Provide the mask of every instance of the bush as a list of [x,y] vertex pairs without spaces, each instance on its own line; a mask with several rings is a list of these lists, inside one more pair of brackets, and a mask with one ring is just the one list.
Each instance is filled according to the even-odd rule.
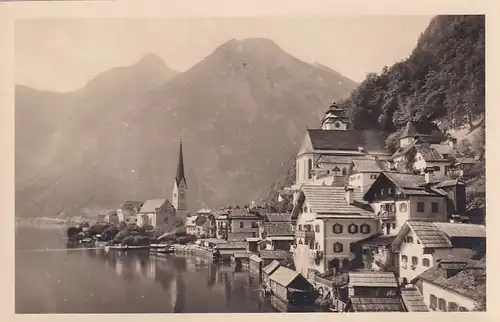
[[133,236],[128,236],[124,238],[121,243],[123,245],[131,246],[135,244],[134,243],[135,240]]
[[75,236],[82,231],[82,229],[78,227],[72,227],[74,226],[70,227],[69,227],[66,232],[67,237],[70,238]]
[[148,245],[149,245],[149,238],[144,236],[135,236],[134,239],[133,244],[137,246]]
[[130,231],[127,229],[125,229],[121,231],[114,237],[114,241],[118,243],[122,242],[126,237],[130,236]]
[[101,237],[100,239],[104,241],[109,241],[113,239],[119,232],[118,228],[114,226],[110,226],[112,227],[109,227],[102,232]]

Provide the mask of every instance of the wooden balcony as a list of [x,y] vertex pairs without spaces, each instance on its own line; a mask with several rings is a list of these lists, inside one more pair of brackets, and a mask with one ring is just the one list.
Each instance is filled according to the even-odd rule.
[[395,212],[387,211],[381,211],[377,214],[377,218],[381,220],[395,220],[396,218],[396,214]]

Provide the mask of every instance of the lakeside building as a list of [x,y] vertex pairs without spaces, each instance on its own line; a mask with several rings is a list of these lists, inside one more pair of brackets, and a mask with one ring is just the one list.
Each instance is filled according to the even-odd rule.
[[244,233],[249,235],[246,237],[258,237],[259,231],[259,223],[263,222],[264,218],[257,212],[246,207],[244,208],[237,208],[231,209],[228,215],[229,225],[229,233]]
[[309,269],[322,273],[332,268],[346,268],[355,264],[356,253],[361,251],[357,246],[357,242],[379,233],[379,222],[369,205],[356,202],[353,198],[353,191],[342,187],[326,186],[304,185],[301,189],[292,213],[292,218],[297,218],[297,228],[295,232],[295,246],[292,248],[296,270],[304,276],[308,274]]
[[294,244],[294,229],[291,222],[273,221],[275,222],[265,222],[259,223],[259,236],[261,240],[259,242],[259,249],[274,250],[282,250],[289,251],[291,246]]
[[229,220],[227,212],[223,211],[216,211],[214,214],[215,218],[215,222],[216,238],[221,239],[226,239],[228,238],[229,226]]

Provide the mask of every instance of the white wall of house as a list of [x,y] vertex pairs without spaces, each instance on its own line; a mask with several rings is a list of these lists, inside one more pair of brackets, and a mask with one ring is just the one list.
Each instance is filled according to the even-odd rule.
[[363,193],[367,193],[366,192],[370,187],[376,179],[380,173],[378,172],[363,172],[361,173],[356,173],[349,176],[349,185],[355,187],[362,188]]
[[[410,213],[409,220],[425,220],[437,222],[443,222],[447,221],[447,216],[446,201],[444,197],[428,197],[410,196]],[[424,205],[423,212],[419,212],[418,205],[421,201]],[[432,204],[437,202],[438,206],[437,212],[433,212]]]
[[404,147],[410,143],[413,139],[413,137],[409,136],[410,137],[401,138],[400,141],[400,147]]
[[[410,209],[411,209],[409,200],[401,200],[395,201],[388,200],[390,201],[373,202],[371,206],[376,214],[381,210],[381,205],[391,204],[395,204],[396,218],[395,220],[384,220],[383,224],[381,228],[381,232],[385,235],[397,235],[402,227],[406,221],[410,219]],[[387,229],[387,225],[391,226]]]
[[[455,292],[450,290],[426,281],[422,281],[422,285],[421,289],[424,302],[428,307],[431,307],[431,295],[434,295],[437,299],[438,304],[440,299],[444,299],[446,302],[446,311],[449,311],[449,305],[451,301],[456,304],[460,307],[466,308],[467,310],[472,311],[476,303],[475,301]],[[442,311],[439,309],[439,305],[436,305],[436,311]]]
[[[335,258],[345,257],[351,254],[350,248],[352,243],[362,240],[379,233],[379,221],[375,219],[365,218],[354,219],[352,218],[347,219],[341,218],[333,218],[325,221],[323,233],[325,239],[321,249],[325,251],[325,260],[328,261]],[[335,224],[342,225],[342,233],[336,233],[333,231]],[[357,233],[349,233],[349,226],[353,224],[357,226]],[[334,243],[338,243],[342,244],[342,251],[334,251]],[[361,233],[361,225],[366,225],[370,228],[368,233]]]
[[[429,268],[436,264],[432,254],[424,254],[424,248],[412,230],[410,230],[405,239],[409,237],[413,239],[411,243],[409,242],[403,241],[400,248],[399,255],[399,275],[401,282],[405,277],[409,283],[412,280],[417,276]],[[413,261],[417,261],[415,265],[413,265]],[[424,266],[424,259],[426,260]]]
[[445,174],[445,167],[451,165],[451,161],[445,162],[430,162],[426,161],[420,153],[416,153],[414,165],[413,164],[414,169],[422,171],[427,167],[439,167],[439,170],[435,170],[434,173],[435,176],[444,176]]

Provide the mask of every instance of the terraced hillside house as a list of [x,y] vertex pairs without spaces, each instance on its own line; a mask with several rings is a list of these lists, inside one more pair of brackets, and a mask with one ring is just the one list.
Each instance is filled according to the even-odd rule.
[[441,260],[434,266],[423,272],[414,279],[415,286],[419,289],[422,294],[425,303],[432,311],[444,311],[448,312],[486,310],[486,262],[483,260],[479,261],[458,257],[451,256]]
[[438,187],[439,181],[432,180],[431,175],[420,175],[404,173],[388,172],[383,172],[378,177],[362,198],[370,204],[381,223],[381,231],[386,235],[396,235],[407,220],[416,220],[438,222],[444,222],[448,221],[448,193]]
[[[385,142],[386,134],[379,131],[363,131],[352,129],[350,127],[344,111],[334,103],[330,107],[325,116],[319,129],[308,129],[306,133],[296,157],[296,173],[295,184],[289,189],[295,193],[294,200],[295,201],[299,191],[300,186],[306,184],[322,184],[326,177],[329,184],[343,185],[349,166],[354,158],[361,159],[371,159],[375,156],[381,159],[387,159],[391,156],[385,149]],[[323,162],[318,164],[318,160],[323,157]]]
[[435,168],[435,174],[441,176],[446,175],[448,170],[453,162],[453,151],[456,145],[456,139],[444,136],[439,127],[435,124],[422,123],[409,121],[400,136],[400,148],[391,156],[390,160],[394,168],[401,172],[407,171],[411,172],[416,171],[423,173],[424,169],[431,167]]
[[346,269],[357,264],[355,259],[361,259],[361,249],[357,247],[356,242],[379,233],[379,223],[369,205],[357,202],[353,199],[352,188],[347,190],[343,187],[306,185],[301,188],[300,193],[292,213],[292,218],[297,218],[297,228],[295,232],[295,245],[292,249],[294,256],[295,266],[298,272],[306,276],[310,268],[320,273],[332,268],[339,269]]
[[444,259],[451,255],[466,258],[480,258],[484,256],[486,251],[486,231],[485,226],[459,223],[408,221],[404,225],[396,237],[392,245],[394,252],[398,254],[397,258],[399,262],[399,270],[398,275],[402,283],[408,283],[428,269],[436,265],[439,260]]

